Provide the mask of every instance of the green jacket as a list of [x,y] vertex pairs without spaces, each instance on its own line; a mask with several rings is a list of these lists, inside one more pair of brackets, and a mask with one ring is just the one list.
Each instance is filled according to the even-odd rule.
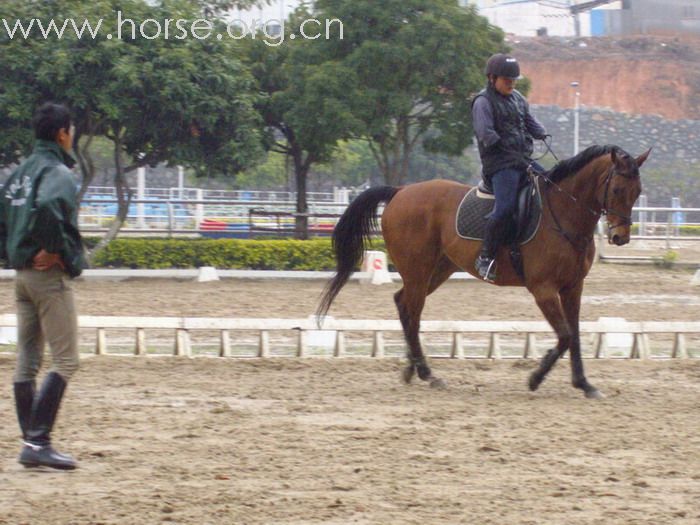
[[74,175],[70,169],[76,161],[55,142],[38,140],[31,155],[15,170],[0,192],[0,259],[4,260],[7,268],[22,269],[31,267],[33,258],[41,249],[60,255],[70,277],[77,277],[86,266],[82,241],[77,225],[77,214],[78,208],[77,195],[78,189]]

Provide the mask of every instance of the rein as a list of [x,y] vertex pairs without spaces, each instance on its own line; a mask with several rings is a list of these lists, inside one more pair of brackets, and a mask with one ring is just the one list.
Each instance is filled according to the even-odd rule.
[[[593,238],[593,235],[583,236],[585,235],[577,234],[573,236],[564,230],[560,222],[551,205],[551,202],[547,192],[543,192],[546,203],[555,225],[553,229],[567,240],[577,252],[583,252],[587,247]],[[543,174],[538,176],[540,176],[548,183],[556,188],[558,192],[563,193],[570,198],[576,203],[581,206],[577,198],[564,190],[545,175]],[[587,210],[597,217],[599,217],[599,213],[594,212],[591,208],[586,207]]]
[[[608,198],[610,183],[613,177],[618,174],[613,165],[609,169],[604,182],[605,186],[603,205],[599,211],[595,211],[591,207],[583,205],[575,196],[563,189],[544,174],[538,175],[556,189],[558,193],[562,193],[568,197],[579,206],[591,213],[594,217],[598,218],[602,215],[608,216],[613,215],[622,219],[622,223],[612,226],[608,220],[608,233],[620,226],[632,225],[632,220],[631,215],[626,215],[619,212],[608,207]],[[555,225],[554,229],[564,237],[576,250],[580,252],[584,250],[593,238],[593,235],[585,236],[577,234],[573,236],[564,230],[561,225],[559,220],[551,206],[550,201],[545,191],[545,198],[547,206],[554,221]],[[584,244],[580,247],[577,240],[583,238]]]
[[[547,194],[549,192],[543,192],[545,201],[547,202],[547,208],[554,221],[554,230],[567,240],[574,248],[578,252],[583,252],[594,237],[591,235],[584,236],[580,234],[573,236],[566,231],[562,226],[556,214],[552,208],[552,204]],[[600,212],[596,212],[589,207],[582,205],[576,197],[564,189],[551,179],[541,172],[538,176],[543,178],[545,182],[556,188],[558,193],[562,193],[571,199],[577,206],[582,207],[589,212],[595,217],[600,218]],[[549,152],[556,161],[560,160],[554,152],[546,137],[542,141]],[[605,193],[607,203],[607,189],[610,182],[606,179],[607,183]]]

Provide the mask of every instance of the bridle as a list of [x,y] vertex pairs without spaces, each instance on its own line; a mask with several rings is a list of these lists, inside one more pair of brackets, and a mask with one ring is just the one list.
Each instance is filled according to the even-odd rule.
[[609,188],[612,178],[616,175],[626,178],[630,178],[616,172],[614,165],[610,167],[610,168],[606,177],[603,205],[601,209],[601,214],[608,216],[613,215],[622,219],[622,223],[612,226],[608,219],[608,234],[614,229],[621,226],[632,226],[632,216],[623,214],[615,210],[610,209],[607,204],[608,200]]
[[[605,187],[602,207],[597,211],[590,207],[582,204],[574,195],[563,189],[549,178],[546,174],[540,174],[544,181],[556,188],[557,192],[562,193],[568,197],[580,207],[588,211],[593,216],[599,219],[601,215],[610,216],[615,216],[621,218],[622,222],[612,226],[608,218],[608,236],[612,230],[618,227],[632,225],[632,216],[621,213],[619,211],[612,209],[608,206],[608,197],[610,184],[614,176],[618,176],[630,178],[617,172],[614,164],[609,168],[604,181]],[[578,234],[573,236],[564,230],[559,220],[551,206],[550,201],[545,193],[544,197],[551,216],[555,224],[554,229],[559,233],[579,252],[584,251],[592,239],[593,235],[585,236]]]

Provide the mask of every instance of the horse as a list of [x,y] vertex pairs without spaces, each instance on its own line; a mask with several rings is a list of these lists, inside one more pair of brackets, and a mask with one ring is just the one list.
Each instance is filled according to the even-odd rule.
[[[561,356],[569,349],[573,387],[582,390],[587,398],[596,399],[605,396],[586,379],[581,355],[579,316],[584,279],[592,266],[595,253],[594,233],[602,215],[606,215],[608,243],[621,246],[629,242],[632,223],[632,208],[642,190],[639,169],[646,160],[651,148],[635,159],[619,147],[593,145],[571,158],[559,162],[550,171],[534,178],[542,198],[542,215],[540,225],[532,239],[521,247],[523,273],[516,270],[505,246],[500,247],[497,256],[497,286],[525,286],[534,297],[536,304],[557,335],[557,345],[547,351],[528,379],[529,390],[535,391]],[[408,365],[403,371],[403,380],[409,384],[415,373],[433,387],[445,387],[445,382],[433,374],[421,347],[419,336],[421,315],[427,296],[433,292],[456,271],[465,270],[476,277],[474,265],[482,241],[462,239],[455,230],[456,215],[460,203],[471,187],[454,181],[437,179],[398,187],[380,186],[369,188],[355,198],[339,219],[332,236],[332,247],[336,262],[336,271],[324,290],[316,313],[320,321],[328,312],[333,301],[360,262],[376,227],[376,216],[380,204],[386,203],[381,218],[381,230],[389,256],[404,283],[394,297],[407,346]]]

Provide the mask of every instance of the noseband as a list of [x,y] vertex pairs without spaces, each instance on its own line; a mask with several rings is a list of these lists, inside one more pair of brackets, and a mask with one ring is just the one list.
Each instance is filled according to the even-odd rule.
[[610,183],[613,177],[616,175],[626,178],[630,178],[616,172],[614,164],[610,168],[606,177],[603,204],[601,208],[600,213],[607,216],[613,215],[622,219],[622,223],[612,226],[608,219],[608,234],[614,229],[621,226],[632,226],[632,219],[631,215],[626,215],[619,212],[608,207],[608,198]]

